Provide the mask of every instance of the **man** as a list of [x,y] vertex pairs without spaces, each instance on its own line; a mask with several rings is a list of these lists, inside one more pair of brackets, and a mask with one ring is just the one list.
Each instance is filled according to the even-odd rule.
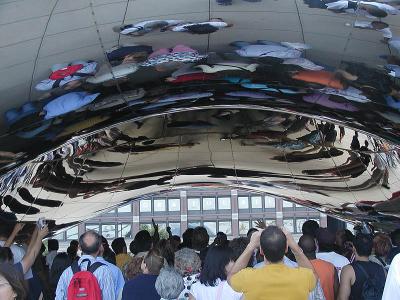
[[317,240],[319,249],[319,251],[316,255],[316,258],[332,263],[336,267],[338,274],[340,279],[340,273],[343,267],[349,264],[349,260],[345,257],[335,252],[334,253],[336,236],[332,233],[326,228],[319,228],[316,235]]
[[[87,231],[79,237],[79,244],[82,251],[82,255],[78,262],[81,270],[86,270],[88,266],[87,259],[91,264],[95,263],[101,249],[102,243],[101,236],[94,231]],[[111,273],[106,265],[97,268],[93,273],[97,280],[102,293],[102,300],[112,300],[116,299],[115,288]],[[74,275],[71,267],[68,267],[62,274],[59,280],[56,290],[56,300],[67,300],[67,295],[68,287],[73,276]]]
[[209,235],[205,227],[199,226],[194,229],[192,239],[192,246],[193,248],[199,256],[203,266],[205,258],[207,254],[208,248],[209,239]]
[[116,257],[116,264],[122,271],[122,269],[126,263],[130,261],[131,257],[127,254],[127,246],[125,241],[124,238],[120,237],[115,239],[114,239],[111,245],[112,248],[115,253]]
[[[355,261],[350,265],[345,266],[342,271],[340,279],[340,284],[338,300],[345,300],[352,299],[363,300],[365,293],[371,293],[371,286],[377,295],[375,299],[381,299],[385,283],[385,279],[386,275],[383,267],[373,262],[368,261],[371,254],[373,246],[373,240],[371,236],[366,234],[358,234],[354,240]],[[374,283],[372,287],[370,283],[368,290],[364,284],[366,283],[369,278]]]
[[334,265],[330,263],[316,258],[316,246],[315,241],[313,237],[309,235],[300,236],[299,245],[305,255],[310,261],[313,266],[315,271],[317,274],[321,284],[326,300],[332,300],[336,299],[339,283],[337,271]]
[[314,220],[307,220],[307,221],[303,223],[302,228],[302,234],[305,235],[309,235],[313,237],[314,239],[316,236],[316,234],[319,228],[320,228],[318,222]]
[[397,229],[391,233],[391,238],[393,247],[392,248],[388,256],[387,260],[389,264],[390,264],[394,257],[399,253],[400,253],[400,229]]
[[400,299],[400,254],[397,254],[392,261],[387,278],[384,289],[382,300],[385,300]]
[[58,252],[59,246],[58,240],[54,239],[49,239],[48,242],[48,253],[46,256],[46,264],[51,270],[52,263]]
[[99,254],[97,258],[96,259],[97,262],[100,262],[107,266],[112,276],[115,289],[115,295],[117,296],[121,293],[125,283],[125,281],[121,271],[117,266],[107,261],[103,258],[104,250],[104,249],[103,245],[101,245]]
[[[235,263],[228,275],[228,281],[232,288],[238,292],[243,292],[245,300],[261,300],[267,297],[272,300],[276,299],[295,300],[308,299],[309,293],[316,287],[316,278],[313,272],[313,267],[293,238],[290,233],[275,226],[269,226],[264,230],[253,233],[249,243],[245,250]],[[264,257],[266,264],[263,268],[258,269],[246,268],[247,264],[253,253],[261,245],[260,251]],[[300,268],[290,268],[283,264],[284,255],[288,251],[288,247],[290,247],[295,256]]]

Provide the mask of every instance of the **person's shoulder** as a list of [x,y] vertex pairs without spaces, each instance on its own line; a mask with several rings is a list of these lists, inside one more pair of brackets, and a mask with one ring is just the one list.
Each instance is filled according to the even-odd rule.
[[316,259],[316,261],[315,259],[316,263],[326,268],[335,268],[334,264],[332,264],[332,263],[322,259]]

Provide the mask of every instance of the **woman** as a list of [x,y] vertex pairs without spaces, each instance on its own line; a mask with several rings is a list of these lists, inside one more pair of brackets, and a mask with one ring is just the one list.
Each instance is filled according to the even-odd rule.
[[388,270],[390,265],[387,262],[387,257],[390,252],[392,247],[391,242],[391,240],[389,236],[383,233],[379,233],[374,237],[373,242],[373,252],[374,254],[369,257],[369,260],[378,264],[385,268],[387,270]]
[[199,255],[192,249],[187,248],[183,248],[175,253],[175,269],[183,276],[184,284],[184,288],[178,298],[180,300],[189,300],[189,292],[193,284],[197,282],[199,279],[201,265],[201,261]]
[[189,300],[240,300],[243,295],[234,291],[229,285],[227,281],[227,275],[233,267],[234,262],[232,258],[233,256],[233,252],[231,248],[224,246],[216,246],[210,248],[205,259],[204,265],[199,278],[200,281],[195,283],[192,287],[189,294]]
[[25,300],[27,296],[27,291],[24,279],[21,272],[19,272],[14,268],[12,264],[6,263],[2,263],[0,266],[0,299],[5,300]]
[[161,269],[160,273],[155,283],[155,287],[157,292],[161,298],[160,300],[177,300],[181,292],[184,288],[184,283],[181,275],[173,268],[169,267],[164,267],[166,268]]

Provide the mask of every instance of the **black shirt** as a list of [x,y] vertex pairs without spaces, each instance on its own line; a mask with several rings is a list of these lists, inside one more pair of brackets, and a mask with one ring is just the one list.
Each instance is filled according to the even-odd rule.
[[349,300],[363,300],[362,292],[363,290],[363,286],[367,278],[363,271],[361,270],[359,266],[362,266],[370,278],[375,278],[377,285],[383,289],[385,284],[386,276],[383,267],[373,262],[365,261],[356,261],[351,264],[355,273],[355,277],[356,279],[354,283],[351,288],[351,292]]

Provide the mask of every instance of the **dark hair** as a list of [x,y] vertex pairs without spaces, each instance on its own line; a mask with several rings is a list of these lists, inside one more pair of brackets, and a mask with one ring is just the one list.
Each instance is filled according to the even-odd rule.
[[260,239],[260,245],[265,257],[269,262],[274,263],[280,262],[283,258],[285,254],[287,247],[287,240],[285,235],[279,227],[275,226],[268,226],[262,233]]
[[25,300],[28,294],[27,293],[27,289],[25,281],[22,275],[22,273],[17,271],[12,264],[6,263],[2,263],[4,264],[0,264],[0,276],[4,277],[6,280],[10,285],[12,289],[15,293],[17,295],[15,299],[18,300]]
[[106,261],[112,264],[116,265],[116,257],[115,253],[111,250],[109,246],[108,241],[104,236],[101,236],[103,248],[104,248],[103,257]]
[[[235,261],[237,260],[244,251],[249,243],[249,239],[246,237],[240,237],[232,240],[229,244],[229,248],[231,248],[233,252],[233,257],[231,258]],[[249,259],[249,261],[247,265],[248,267],[252,267],[252,259]]]
[[353,244],[358,255],[361,256],[367,256],[371,255],[372,250],[373,246],[373,240],[371,235],[360,233],[361,234],[357,234],[353,242]]
[[67,269],[72,263],[72,261],[68,254],[64,252],[57,254],[54,259],[50,270],[49,277],[50,285],[52,289],[53,292],[55,292],[59,279],[66,268]]
[[255,228],[250,228],[247,233],[247,237],[250,239],[252,234],[257,231],[259,231]]
[[154,248],[149,251],[144,258],[144,263],[145,263],[148,270],[151,275],[158,275],[161,269],[164,265],[164,257],[162,257],[160,252],[159,251],[159,250]]
[[77,240],[72,240],[70,243],[70,247],[74,247],[74,248],[78,249],[79,243]]
[[394,230],[391,234],[391,239],[394,246],[400,246],[400,229],[398,229]]
[[[101,236],[96,232],[92,230],[91,230],[82,234],[79,238],[79,244],[81,249],[84,254],[86,254],[90,255],[95,254],[99,251],[102,241]],[[91,236],[95,239],[93,243],[87,244],[87,242],[85,242],[86,237],[88,237]]]
[[222,232],[218,232],[216,235],[216,236],[213,243],[214,246],[228,246],[229,242],[226,234]]
[[67,249],[67,253],[70,259],[72,260],[76,260],[77,256],[78,249],[73,247],[74,246],[69,246]]
[[163,239],[159,241],[158,245],[158,249],[159,249],[161,254],[167,262],[169,266],[174,266],[175,249],[174,248],[170,240]]
[[303,251],[306,256],[310,259],[315,259],[316,247],[315,238],[310,235],[302,235],[299,240],[299,243],[298,243],[300,247]]
[[126,243],[124,239],[125,238],[120,237],[115,239],[114,239],[111,245],[112,248],[116,255],[120,254],[124,252],[124,247],[126,250]]
[[49,239],[48,242],[48,249],[49,253],[51,251],[57,251],[59,248],[59,244],[58,240],[54,239]]
[[199,226],[194,229],[192,239],[192,243],[193,249],[197,250],[199,251],[204,249],[208,246],[209,240],[209,236],[207,231],[205,227]]
[[0,247],[0,263],[13,263],[13,254],[10,248],[8,247]]
[[14,224],[2,222],[1,226],[0,227],[0,237],[3,237],[8,238],[11,234],[13,230]]
[[136,254],[142,252],[148,251],[151,249],[152,243],[152,239],[149,232],[145,230],[140,230],[135,236],[134,241],[131,243],[130,247],[130,251],[134,254]]
[[192,248],[192,238],[194,230],[193,228],[189,228],[185,230],[185,231],[182,235],[183,242],[182,243],[180,247],[181,248]]
[[228,263],[233,260],[233,251],[231,248],[224,246],[216,246],[214,247],[210,247],[208,251],[205,259],[204,264],[199,277],[201,283],[207,286],[215,286],[218,279],[222,280],[222,281],[227,279],[226,269],[225,268]]
[[302,234],[305,235],[309,235],[315,238],[316,237],[316,233],[320,226],[319,225],[317,221],[313,220],[307,220],[307,221],[303,223],[302,228]]
[[218,30],[218,28],[209,24],[193,24],[195,25],[185,26],[185,30],[186,28],[188,32],[195,34],[205,34],[212,33]]

